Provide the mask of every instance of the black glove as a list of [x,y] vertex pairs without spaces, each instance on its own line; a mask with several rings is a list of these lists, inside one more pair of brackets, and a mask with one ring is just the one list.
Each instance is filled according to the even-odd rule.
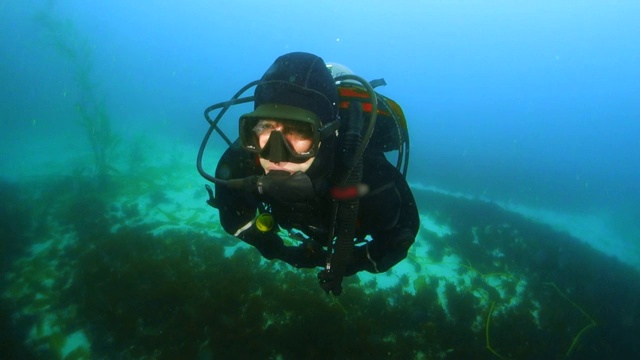
[[321,267],[325,265],[327,254],[326,250],[321,247],[319,243],[311,239],[309,239],[297,246],[282,246],[279,254],[277,257],[295,267],[300,268],[308,268]]
[[336,274],[333,271],[324,269],[318,275],[319,283],[320,287],[327,293],[331,292],[335,296],[339,296],[342,291],[342,285],[341,285],[343,277]]

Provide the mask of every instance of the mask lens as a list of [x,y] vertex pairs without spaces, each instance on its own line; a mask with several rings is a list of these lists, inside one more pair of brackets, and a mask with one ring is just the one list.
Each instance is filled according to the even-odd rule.
[[313,137],[313,130],[310,124],[292,121],[287,121],[259,120],[252,130],[258,138],[259,143],[263,148],[273,131],[280,131],[293,151],[298,154],[302,154],[309,151],[314,140]]
[[308,158],[314,156],[318,141],[318,133],[312,124],[301,121],[248,118],[241,118],[240,125],[240,138],[243,146],[248,150],[252,152],[261,153],[264,148],[266,148],[273,132],[280,132],[285,142],[286,150],[296,159]]

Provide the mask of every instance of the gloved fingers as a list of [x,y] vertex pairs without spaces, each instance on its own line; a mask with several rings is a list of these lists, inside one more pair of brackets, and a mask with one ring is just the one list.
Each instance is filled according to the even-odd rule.
[[319,284],[322,289],[327,293],[331,292],[335,296],[341,295],[342,290],[342,281],[343,277],[337,275],[333,272],[329,270],[324,270],[318,273]]

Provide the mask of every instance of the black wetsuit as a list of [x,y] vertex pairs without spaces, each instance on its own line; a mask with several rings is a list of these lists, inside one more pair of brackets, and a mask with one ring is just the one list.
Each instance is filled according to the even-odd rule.
[[[220,185],[216,186],[216,200],[222,226],[226,231],[258,249],[265,258],[282,260],[296,267],[312,268],[325,265],[327,238],[331,220],[332,199],[329,195],[330,181],[327,173],[312,179],[316,194],[315,199],[296,203],[284,203],[257,193],[234,189]],[[419,228],[419,217],[414,198],[403,176],[386,159],[382,153],[364,155],[364,168],[362,182],[369,186],[369,193],[360,199],[356,238],[362,239],[369,234],[371,238],[368,243],[356,244],[352,260],[347,267],[344,275],[351,275],[359,271],[384,272],[406,257],[407,251],[414,241]],[[216,177],[223,179],[233,179],[265,174],[254,154],[245,151],[235,144],[223,154],[216,170]],[[275,230],[264,233],[259,231],[253,223],[259,207],[268,209],[280,228],[300,231],[309,238],[298,246],[286,246]]]

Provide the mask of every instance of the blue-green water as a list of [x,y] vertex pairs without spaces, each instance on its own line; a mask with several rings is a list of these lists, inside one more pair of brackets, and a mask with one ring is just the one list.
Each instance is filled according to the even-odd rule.
[[[634,358],[640,353],[631,335],[637,333],[640,255],[638,147],[640,79],[639,6],[636,2],[435,2],[329,1],[318,5],[295,1],[211,3],[207,2],[131,2],[27,1],[0,5],[0,82],[0,122],[2,310],[1,352],[15,358],[246,358],[492,358]],[[195,170],[195,156],[206,127],[201,113],[207,105],[227,99],[247,82],[257,79],[277,56],[290,51],[308,51],[347,66],[366,79],[386,78],[388,85],[378,90],[403,106],[411,136],[411,160],[408,177],[420,207],[422,227],[409,257],[390,273],[349,279],[344,295],[337,300],[327,297],[317,285],[314,272],[292,271],[281,264],[265,262],[220,229],[216,211],[205,205],[204,181]],[[213,170],[223,143],[216,137],[204,164]],[[239,110],[233,110],[221,126],[232,133]]]

